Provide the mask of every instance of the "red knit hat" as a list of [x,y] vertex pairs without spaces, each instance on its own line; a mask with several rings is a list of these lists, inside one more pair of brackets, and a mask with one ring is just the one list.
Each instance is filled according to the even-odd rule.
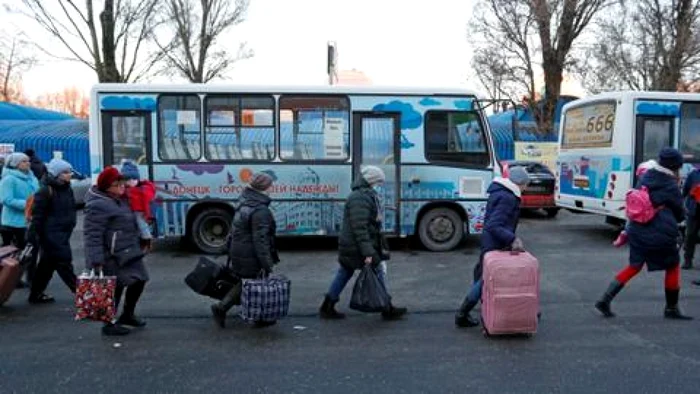
[[123,179],[123,178],[117,169],[113,167],[108,167],[103,170],[98,176],[97,181],[97,188],[101,191],[106,191],[114,183],[118,181]]

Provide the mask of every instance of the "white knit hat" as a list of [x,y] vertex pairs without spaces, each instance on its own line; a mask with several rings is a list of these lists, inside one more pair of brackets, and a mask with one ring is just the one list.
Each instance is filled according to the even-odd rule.
[[370,185],[374,185],[379,183],[383,183],[385,180],[385,175],[383,171],[379,168],[375,166],[367,165],[369,166],[363,166],[361,170],[361,175]]

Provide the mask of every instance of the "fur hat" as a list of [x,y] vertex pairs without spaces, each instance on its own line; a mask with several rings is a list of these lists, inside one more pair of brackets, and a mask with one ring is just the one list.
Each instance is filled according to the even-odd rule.
[[105,192],[112,186],[112,184],[118,181],[123,180],[122,176],[116,168],[112,167],[107,167],[98,175],[97,182],[97,186],[98,190]]

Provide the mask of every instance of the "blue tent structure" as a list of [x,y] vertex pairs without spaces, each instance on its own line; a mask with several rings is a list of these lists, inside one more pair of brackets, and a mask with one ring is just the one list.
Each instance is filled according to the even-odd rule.
[[31,148],[45,163],[53,158],[55,151],[62,151],[64,159],[70,162],[78,172],[90,174],[89,152],[88,122],[63,113],[24,106],[0,101],[0,143],[13,144],[15,151],[23,151]]

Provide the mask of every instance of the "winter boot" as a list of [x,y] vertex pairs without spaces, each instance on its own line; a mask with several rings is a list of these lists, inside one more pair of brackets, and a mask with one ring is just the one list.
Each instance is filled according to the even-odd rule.
[[407,308],[397,307],[394,306],[390,304],[388,308],[383,311],[382,311],[381,315],[384,320],[399,320],[401,317],[407,313]]
[[118,324],[108,323],[103,326],[102,330],[102,334],[106,336],[124,336],[130,333],[129,329]]
[[321,318],[326,319],[336,320],[345,318],[345,314],[339,312],[335,310],[335,305],[338,301],[333,301],[326,295],[322,304],[319,310],[320,316]]
[[613,280],[610,284],[608,288],[601,298],[595,305],[596,309],[602,313],[604,317],[608,318],[616,316],[611,310],[610,303],[621,290],[625,285],[616,280]]
[[664,317],[669,319],[684,320],[692,320],[693,318],[689,316],[683,315],[678,306],[679,294],[679,290],[673,290],[665,289],[666,301],[666,307],[664,311]]
[[455,316],[455,325],[462,328],[479,326],[478,320],[473,318],[470,314],[470,311],[476,306],[477,302],[465,299]]
[[231,291],[228,292],[220,302],[211,306],[211,309],[213,317],[216,322],[221,328],[225,328],[225,324],[226,314],[237,302],[240,303],[240,297],[239,293],[240,289],[238,287],[234,286]]

